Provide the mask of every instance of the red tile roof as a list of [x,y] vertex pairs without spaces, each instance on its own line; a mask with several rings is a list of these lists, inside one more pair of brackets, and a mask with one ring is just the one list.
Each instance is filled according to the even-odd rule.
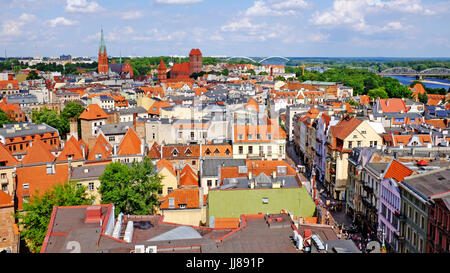
[[398,182],[402,182],[405,177],[409,176],[414,172],[408,168],[404,165],[396,160],[392,160],[392,161],[387,170],[385,174],[384,178],[393,178],[397,180]]
[[379,102],[382,112],[387,113],[393,113],[393,112],[397,113],[404,112],[402,113],[407,113],[407,108],[405,102],[402,100],[404,99],[396,98],[393,98],[389,99],[379,99]]
[[[17,192],[18,208],[22,210],[23,197],[27,196],[31,197],[38,193],[41,194],[47,190],[53,187],[53,185],[60,184],[67,182],[69,178],[68,164],[55,164],[55,174],[47,174],[47,165],[32,166],[19,168],[17,170]],[[23,184],[28,184],[28,189],[23,189]]]
[[5,162],[5,166],[13,166],[19,164],[19,161],[13,156],[12,155],[10,151],[0,142],[0,162]]
[[186,208],[198,208],[200,207],[199,196],[199,190],[197,189],[176,189],[170,193],[166,196],[158,200],[161,202],[160,207],[160,209],[169,209],[169,198],[174,198],[174,208],[180,208],[180,204],[182,204],[186,205]]
[[14,205],[13,198],[13,197],[0,190],[0,208],[6,207],[10,207]]
[[91,160],[96,160],[96,156],[97,154],[101,155],[101,159],[106,159],[111,158],[112,148],[112,147],[102,134],[99,134],[97,138],[94,146],[89,152],[88,156],[88,160],[93,161]]
[[43,142],[39,139],[35,139],[32,143],[31,147],[27,149],[27,153],[21,161],[22,164],[30,164],[43,163],[52,162],[54,161],[56,157],[50,152],[50,146]]
[[344,139],[354,131],[362,122],[361,120],[354,118],[343,118],[339,123],[329,128],[332,130],[332,136],[343,140]]
[[60,155],[58,156],[57,161],[64,161],[68,160],[68,156],[72,156],[72,160],[82,160],[84,159],[83,152],[83,148],[81,143],[73,136],[71,136],[71,138],[67,141],[66,142],[62,151]]
[[129,128],[127,132],[119,146],[118,155],[137,155],[142,153],[141,149],[141,145],[142,143],[140,139],[136,134],[133,128]]
[[191,50],[189,55],[191,56],[192,55],[200,55],[201,57],[202,54],[200,50],[198,49],[193,49]]
[[79,119],[89,120],[106,119],[107,119],[107,115],[99,105],[95,104],[91,104],[87,107],[86,107],[84,111],[80,114]]
[[160,170],[163,168],[167,168],[172,174],[176,176],[176,173],[174,169],[173,168],[173,164],[169,161],[168,160],[163,158],[164,159],[159,160],[156,164],[157,169]]

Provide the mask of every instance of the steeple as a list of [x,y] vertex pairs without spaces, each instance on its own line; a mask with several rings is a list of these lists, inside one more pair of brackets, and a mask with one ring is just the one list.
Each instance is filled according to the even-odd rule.
[[100,54],[106,54],[106,47],[104,39],[103,28],[101,28],[101,39],[99,51]]

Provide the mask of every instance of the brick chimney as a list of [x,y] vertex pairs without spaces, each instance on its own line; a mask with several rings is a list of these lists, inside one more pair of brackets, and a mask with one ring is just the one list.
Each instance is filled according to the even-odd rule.
[[84,223],[100,223],[102,219],[101,214],[101,210],[102,210],[101,206],[88,206],[86,209],[86,217]]

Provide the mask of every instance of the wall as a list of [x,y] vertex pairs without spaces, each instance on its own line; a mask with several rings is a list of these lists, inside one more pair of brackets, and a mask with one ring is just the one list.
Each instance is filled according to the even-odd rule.
[[0,207],[0,251],[8,248],[9,247],[12,253],[18,253],[19,238],[18,231],[14,227],[14,219],[12,215],[14,212],[14,207],[13,206],[9,207]]
[[164,217],[164,222],[173,223],[184,225],[186,225],[199,226],[200,222],[205,223],[206,223],[206,209],[204,206],[203,208],[193,209],[188,209],[166,210],[162,210],[161,212]]
[[[236,218],[243,214],[274,213],[279,213],[283,209],[293,213],[294,217],[313,217],[315,210],[315,206],[314,202],[308,193],[305,187],[300,188],[261,189],[214,190],[210,190],[208,194],[208,217],[213,216],[216,218]],[[262,199],[264,197],[269,198],[269,204],[263,204]]]
[[162,190],[162,194],[159,196],[164,196],[168,195],[168,188],[172,186],[173,190],[177,189],[178,187],[177,177],[173,174],[166,168],[163,168],[158,174],[162,176],[163,176],[162,183],[163,187]]

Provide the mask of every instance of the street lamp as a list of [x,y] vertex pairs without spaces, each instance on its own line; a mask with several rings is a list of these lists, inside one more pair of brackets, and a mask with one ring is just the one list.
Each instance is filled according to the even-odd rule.
[[378,230],[379,237],[381,234],[382,245],[382,249],[386,248],[385,247],[385,233],[384,228],[379,227]]

